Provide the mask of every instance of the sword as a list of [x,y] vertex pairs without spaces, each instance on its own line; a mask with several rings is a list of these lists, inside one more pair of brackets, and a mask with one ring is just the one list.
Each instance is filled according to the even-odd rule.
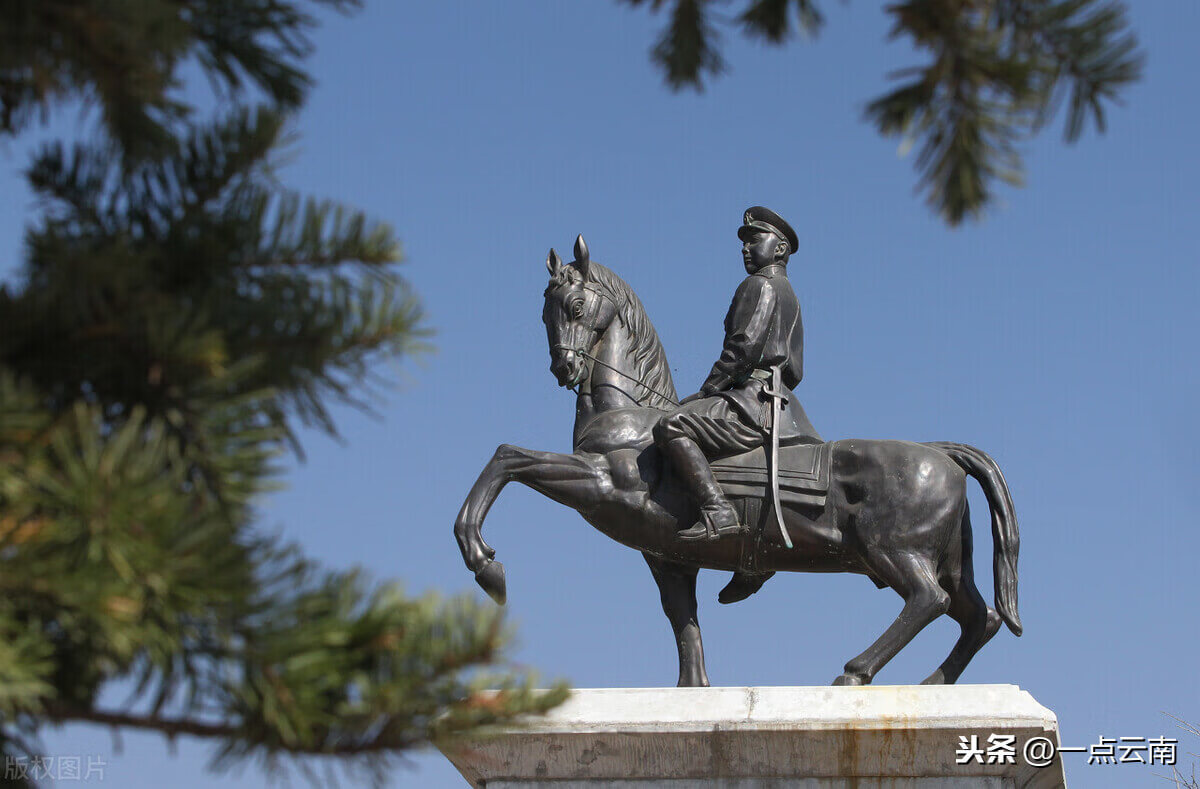
[[785,545],[788,549],[792,549],[793,545],[783,521],[778,474],[779,436],[781,412],[789,401],[782,384],[780,366],[772,366],[770,387],[763,390],[769,399],[771,416],[770,427],[769,479],[775,519]]

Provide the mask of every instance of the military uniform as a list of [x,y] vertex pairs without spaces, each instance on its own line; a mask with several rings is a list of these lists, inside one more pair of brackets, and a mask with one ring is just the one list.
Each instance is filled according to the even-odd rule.
[[[782,266],[770,265],[747,277],[737,289],[725,320],[725,340],[722,353],[699,391],[704,397],[685,404],[661,421],[659,430],[665,440],[683,436],[691,438],[710,459],[747,451],[763,443],[769,424],[769,403],[762,393],[769,381],[771,367],[779,366],[785,386],[790,390],[800,382],[803,372],[803,331],[798,301]],[[793,395],[780,427],[781,443],[818,443],[822,440]]]
[[[707,460],[740,453],[762,445],[768,436],[771,404],[763,392],[769,385],[773,368],[778,368],[789,393],[787,409],[780,415],[780,443],[820,443],[821,439],[790,390],[801,381],[803,370],[803,331],[798,300],[788,280],[784,262],[774,261],[757,269],[738,286],[725,320],[725,339],[722,353],[702,386],[698,396],[662,418],[654,429],[655,441],[674,462],[700,502],[705,521],[718,512],[720,524],[709,523],[707,532],[710,537],[733,530],[728,521],[731,508],[712,477]],[[745,241],[757,234],[770,233],[789,244],[789,255],[798,244],[794,231],[777,214],[759,206],[747,210],[739,236]],[[702,453],[701,463],[692,447]]]

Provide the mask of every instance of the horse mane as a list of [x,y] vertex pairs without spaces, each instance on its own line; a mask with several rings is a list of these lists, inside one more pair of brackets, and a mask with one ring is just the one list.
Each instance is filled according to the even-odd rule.
[[[672,410],[678,397],[662,343],[638,296],[624,280],[605,266],[592,261],[588,265],[589,280],[606,294],[617,307],[617,317],[628,330],[634,342],[629,355],[632,369],[627,373],[643,382],[650,391],[644,405],[661,410]],[[581,282],[582,274],[575,265],[562,265],[551,279],[550,287]],[[673,399],[669,400],[661,395],[668,395]]]

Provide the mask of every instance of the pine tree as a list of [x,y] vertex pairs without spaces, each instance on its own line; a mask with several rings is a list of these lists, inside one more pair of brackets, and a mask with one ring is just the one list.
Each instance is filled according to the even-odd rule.
[[[926,64],[902,69],[891,75],[900,85],[867,105],[864,116],[885,136],[901,137],[905,148],[918,143],[915,162],[929,205],[951,225],[981,213],[991,201],[994,182],[1022,183],[1022,162],[1016,144],[1044,128],[1063,102],[1067,105],[1065,140],[1078,141],[1090,119],[1101,132],[1105,127],[1104,103],[1115,101],[1120,90],[1140,78],[1143,58],[1127,22],[1123,4],[1112,0],[902,0],[885,8],[892,20],[891,38],[908,38],[916,50],[929,56]],[[671,0],[670,21],[651,53],[671,89],[703,88],[704,78],[719,75],[727,66],[719,51],[713,0]],[[778,45],[789,41],[797,30],[808,36],[817,35],[825,20],[814,0],[746,0],[736,22],[746,36]],[[647,5],[657,12],[668,0],[621,0],[634,6]]]
[[[324,570],[294,546],[256,529],[255,502],[280,481],[279,454],[299,450],[298,426],[336,431],[328,409],[334,403],[362,404],[375,363],[419,350],[427,335],[419,302],[397,270],[400,250],[392,229],[337,203],[307,199],[280,187],[273,165],[284,136],[286,113],[303,98],[302,45],[274,49],[263,37],[295,42],[312,21],[297,4],[268,0],[93,2],[15,2],[0,15],[0,30],[36,30],[20,55],[0,45],[0,97],[8,130],[20,129],[29,109],[77,93],[92,93],[110,135],[93,145],[49,144],[27,170],[44,212],[28,230],[22,281],[0,291],[0,643],[0,757],[16,764],[37,754],[37,732],[48,723],[80,721],[208,738],[216,744],[218,765],[255,757],[270,766],[313,753],[376,777],[403,749],[557,705],[566,692],[534,693],[534,678],[503,663],[508,632],[494,611],[467,598],[407,597],[396,584],[370,584],[360,572]],[[230,92],[249,74],[272,106],[236,107],[208,124],[196,124],[170,97],[180,56],[196,46],[209,73]],[[120,60],[69,52],[62,42],[111,33],[121,31]],[[104,706],[102,691],[116,681],[138,690],[123,707]],[[108,10],[131,27],[105,27]],[[153,145],[135,142],[149,128]]]
[[190,58],[198,62],[215,88],[226,98],[239,98],[254,88],[284,111],[301,105],[311,81],[299,63],[312,49],[307,33],[316,25],[310,6],[349,12],[361,5],[361,0],[23,0],[6,0],[0,19],[0,134],[14,134],[25,128],[55,104],[70,99],[94,102],[110,137],[123,151],[142,154],[170,144],[177,123],[191,116],[191,108],[171,94],[180,84],[178,65]]

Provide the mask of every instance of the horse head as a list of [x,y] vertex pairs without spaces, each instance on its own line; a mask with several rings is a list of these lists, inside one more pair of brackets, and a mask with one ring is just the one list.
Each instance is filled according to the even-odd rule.
[[580,234],[575,243],[575,262],[565,265],[554,249],[550,250],[546,263],[551,278],[544,295],[543,321],[546,327],[551,358],[551,370],[561,387],[574,387],[587,380],[592,368],[591,360],[596,346],[616,315],[617,309],[612,299],[598,286],[592,275],[590,257],[586,243]]

